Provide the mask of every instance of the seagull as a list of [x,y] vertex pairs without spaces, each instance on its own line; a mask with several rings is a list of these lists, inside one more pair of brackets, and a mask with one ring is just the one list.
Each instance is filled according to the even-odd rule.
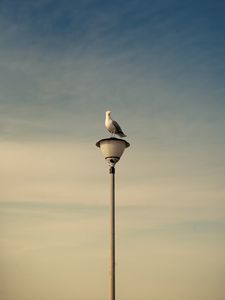
[[112,120],[111,115],[111,111],[106,111],[105,126],[107,129],[112,135],[113,136],[115,134],[119,135],[121,137],[126,137],[118,123],[114,120]]

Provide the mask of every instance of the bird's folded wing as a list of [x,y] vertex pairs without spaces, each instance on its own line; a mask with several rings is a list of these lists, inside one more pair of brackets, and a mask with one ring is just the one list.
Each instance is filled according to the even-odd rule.
[[115,127],[117,132],[122,132],[122,130],[118,123],[117,122],[113,120],[112,123]]

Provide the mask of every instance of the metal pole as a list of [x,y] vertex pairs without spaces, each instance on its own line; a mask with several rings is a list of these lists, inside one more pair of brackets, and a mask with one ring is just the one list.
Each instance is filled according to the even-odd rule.
[[109,170],[110,176],[111,185],[110,190],[110,216],[110,264],[110,300],[115,300],[115,170],[114,166],[111,166]]

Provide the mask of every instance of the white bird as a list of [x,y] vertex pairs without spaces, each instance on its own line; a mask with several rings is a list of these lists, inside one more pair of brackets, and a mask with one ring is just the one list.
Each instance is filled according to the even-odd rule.
[[114,134],[119,135],[121,137],[126,137],[118,123],[114,120],[112,120],[111,115],[111,111],[106,111],[105,126],[109,132],[113,135]]

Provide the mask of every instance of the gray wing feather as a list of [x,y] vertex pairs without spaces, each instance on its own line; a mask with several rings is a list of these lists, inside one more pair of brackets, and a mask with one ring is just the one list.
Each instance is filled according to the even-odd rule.
[[123,132],[121,128],[117,122],[113,120],[112,123],[115,127],[116,131],[115,129],[115,134],[117,134],[121,137],[126,137],[126,136]]
[[112,122],[116,129],[116,132],[122,132],[122,130],[118,123],[117,122],[113,120]]

